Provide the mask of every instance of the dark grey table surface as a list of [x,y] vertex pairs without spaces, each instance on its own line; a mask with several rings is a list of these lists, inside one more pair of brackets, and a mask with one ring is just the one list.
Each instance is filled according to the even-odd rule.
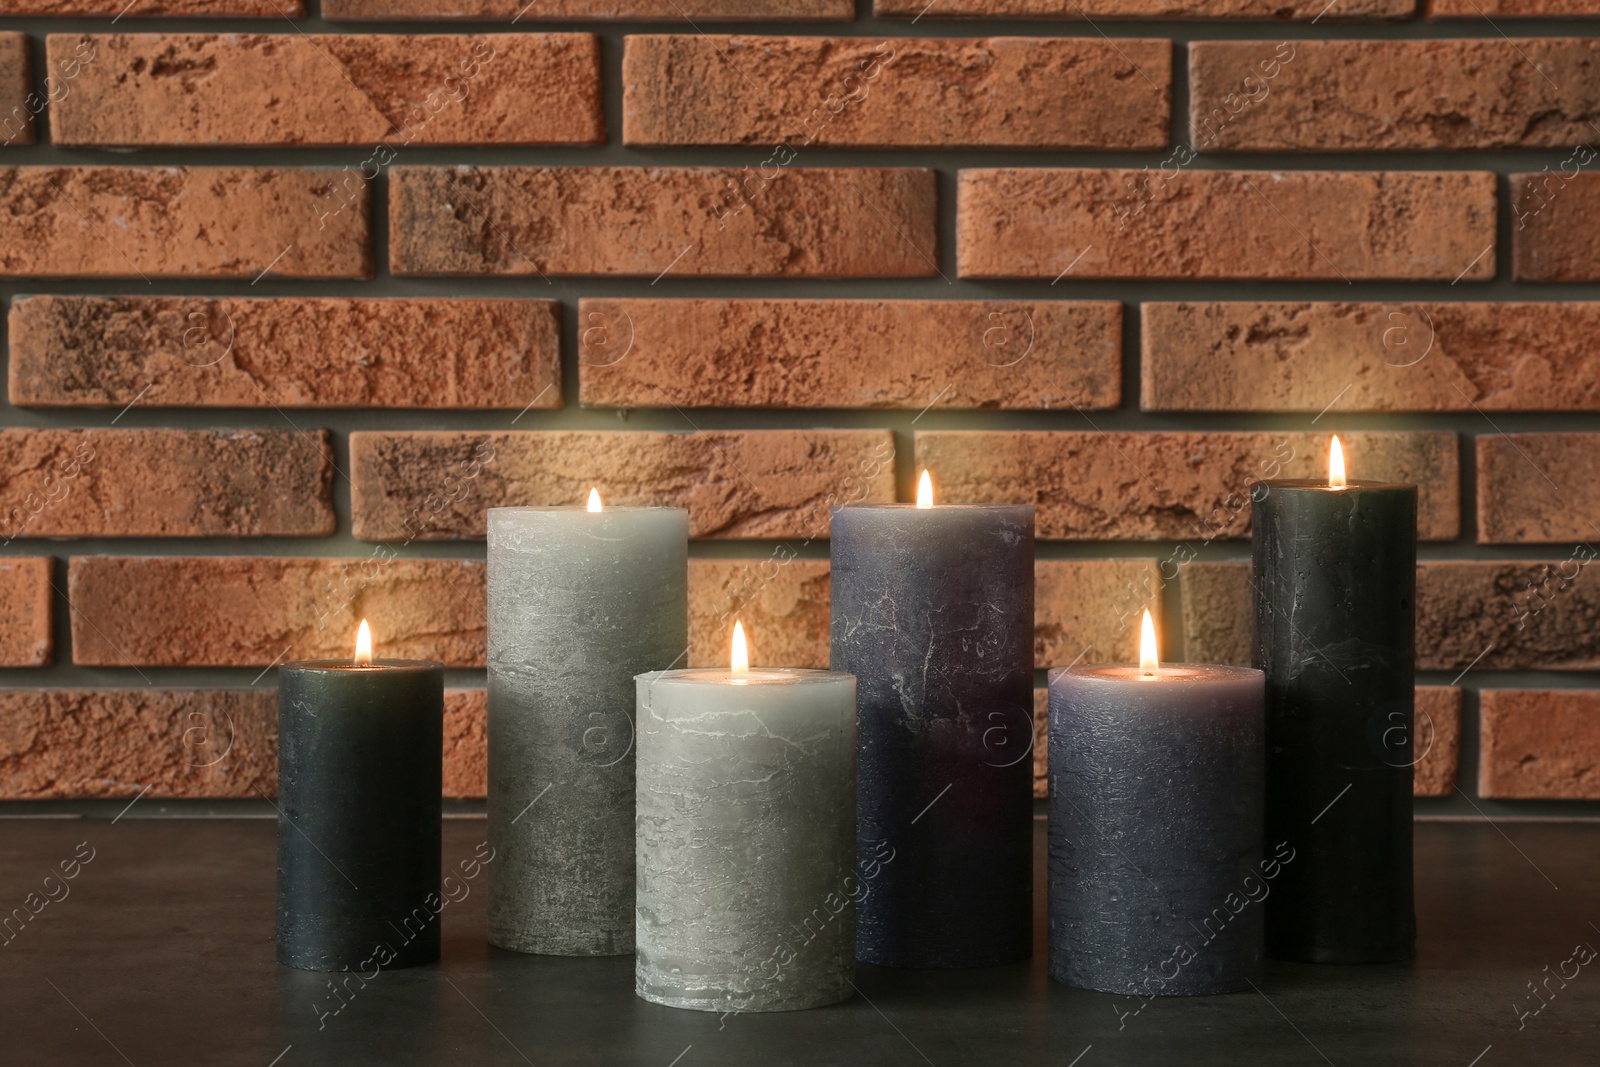
[[[463,882],[443,913],[444,957],[438,966],[383,973],[338,1001],[323,975],[278,968],[273,959],[274,824],[268,820],[124,820],[0,820],[0,909],[39,908],[24,924],[13,919],[0,950],[0,1063],[93,1065],[502,1064],[781,1065],[1057,1064],[1065,1065],[1420,1064],[1472,1067],[1600,1065],[1600,963],[1572,963],[1576,945],[1600,945],[1600,825],[1589,823],[1422,823],[1416,827],[1420,953],[1412,965],[1333,967],[1269,963],[1261,991],[1213,998],[1153,1000],[1134,1015],[1135,1000],[1073,990],[1048,982],[1044,972],[1043,821],[1036,822],[1036,950],[1031,964],[964,972],[911,972],[859,967],[859,996],[839,1006],[797,1013],[723,1017],[650,1005],[632,995],[632,958],[580,959],[523,956],[489,948],[484,940],[484,877]],[[451,819],[445,825],[445,865],[469,858],[485,834],[482,819]],[[43,906],[45,878],[84,841],[95,856]]]

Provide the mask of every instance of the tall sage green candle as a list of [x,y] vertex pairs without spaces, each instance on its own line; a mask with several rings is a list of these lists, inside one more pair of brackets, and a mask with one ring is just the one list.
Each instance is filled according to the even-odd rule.
[[669,508],[528,508],[490,508],[488,523],[488,837],[497,859],[489,868],[488,933],[491,944],[517,951],[557,955],[631,954],[634,947],[634,676],[671,667],[685,655],[687,644],[687,511]]
[[636,993],[645,1000],[676,1007],[715,1011],[782,1011],[830,1004],[851,996],[855,957],[855,905],[864,890],[855,868],[855,679],[829,670],[680,670],[638,678],[637,913]]

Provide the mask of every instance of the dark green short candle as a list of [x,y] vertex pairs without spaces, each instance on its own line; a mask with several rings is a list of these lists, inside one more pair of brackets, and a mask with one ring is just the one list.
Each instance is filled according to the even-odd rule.
[[1256,598],[1256,665],[1266,674],[1267,758],[1265,818],[1268,844],[1287,842],[1297,854],[1266,903],[1266,950],[1272,957],[1317,962],[1352,963],[1404,960],[1414,955],[1412,834],[1414,619],[1417,495],[1416,486],[1351,483],[1341,489],[1313,481],[1260,482],[1253,494],[1253,580]]
[[280,670],[277,904],[277,960],[290,967],[327,971],[413,966],[438,960],[440,950],[443,667],[433,662],[378,660],[360,668],[347,661],[312,661],[287,664]]

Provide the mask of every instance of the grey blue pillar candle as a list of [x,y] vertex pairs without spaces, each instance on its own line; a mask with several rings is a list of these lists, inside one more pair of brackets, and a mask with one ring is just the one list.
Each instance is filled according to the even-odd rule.
[[491,508],[488,514],[488,839],[497,859],[489,868],[488,935],[491,944],[516,951],[557,955],[621,955],[634,951],[634,676],[669,667],[684,656],[687,646],[687,511],[671,508]]
[[1147,676],[1137,665],[1057,668],[1049,674],[1049,973],[1053,979],[1077,987],[1134,996],[1216,994],[1244,990],[1262,977],[1264,907],[1284,869],[1280,857],[1262,858],[1264,725],[1262,673],[1242,667],[1168,665]]
[[1287,841],[1299,853],[1267,904],[1267,953],[1275,958],[1334,963],[1380,962],[1410,959],[1415,947],[1412,852],[1414,614],[1417,494],[1415,486],[1351,482],[1341,489],[1310,481],[1262,482],[1253,496],[1253,544],[1257,655],[1267,685],[1267,841]]
[[636,993],[646,1000],[675,1007],[724,1012],[782,1011],[815,1007],[847,999],[853,990],[856,902],[865,891],[855,869],[854,679],[831,671],[754,669],[742,674],[730,670],[696,669],[643,675],[638,679],[637,904]]
[[362,667],[348,660],[291,662],[279,670],[277,888],[277,959],[282,964],[307,970],[330,971],[415,966],[440,958],[443,667],[433,662],[374,660]]
[[861,505],[835,508],[831,528],[831,668],[856,675],[858,690],[858,863],[875,877],[859,908],[857,958],[864,963],[917,968],[960,968],[1009,963],[1029,958],[1032,939],[1032,722],[1034,513],[1029,505]]

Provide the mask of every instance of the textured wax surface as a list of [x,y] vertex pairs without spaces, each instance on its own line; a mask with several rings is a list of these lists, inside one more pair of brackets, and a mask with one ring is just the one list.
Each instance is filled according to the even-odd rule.
[[1263,679],[1260,672],[1243,668],[1201,667],[1172,670],[1180,676],[1142,682],[1131,668],[1084,668],[1050,672],[1049,967],[1051,977],[1072,986],[1138,996],[1214,994],[1242,990],[1262,978],[1263,906],[1280,871],[1262,865]]
[[906,967],[971,967],[1013,962],[1029,957],[1032,904],[1031,810],[1032,794],[1033,508],[1027,506],[849,507],[833,511],[831,554],[831,668],[856,675],[858,682],[858,866],[873,888],[860,905],[857,955],[860,962]]
[[403,967],[436,961],[440,955],[441,819],[439,802],[442,776],[443,668],[436,664],[392,665],[392,661],[366,670],[324,669],[318,664],[288,664],[279,670],[279,744],[277,908],[277,959],[299,969],[370,971],[376,966]]
[[1267,950],[1274,957],[1325,962],[1375,962],[1408,959],[1415,953],[1412,848],[1413,733],[1414,610],[1417,501],[1415,486],[1353,486],[1338,492],[1309,483],[1267,482],[1254,496],[1253,537],[1257,656],[1267,687],[1267,842],[1287,841],[1299,854],[1267,905]]
[[636,992],[647,1000],[676,1007],[715,1011],[778,1011],[813,1007],[847,999],[852,993],[857,898],[867,891],[855,874],[855,681],[847,675],[823,671],[758,672],[766,681],[732,685],[725,671],[677,671],[638,678],[637,907]]
[[489,941],[515,951],[563,955],[627,954],[633,950],[634,675],[674,664],[687,648],[687,513],[681,509],[513,509],[491,509],[488,520],[488,833],[496,858],[489,866]]

